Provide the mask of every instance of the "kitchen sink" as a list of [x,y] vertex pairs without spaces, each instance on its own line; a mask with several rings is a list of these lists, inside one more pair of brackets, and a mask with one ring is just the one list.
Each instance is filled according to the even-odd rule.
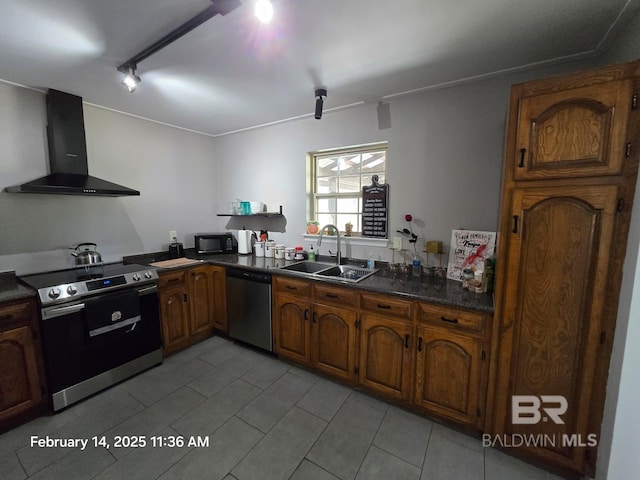
[[334,264],[318,262],[306,261],[301,261],[296,263],[279,268],[285,270],[311,274],[327,269],[333,266]]
[[328,263],[305,261],[301,261],[296,263],[282,267],[279,269],[300,273],[306,276],[331,278],[352,283],[356,283],[376,273],[378,270],[371,270],[351,265],[337,265]]
[[331,277],[351,282],[357,282],[363,280],[378,271],[376,270],[371,270],[350,265],[336,265],[332,267],[318,272],[316,273],[320,276]]

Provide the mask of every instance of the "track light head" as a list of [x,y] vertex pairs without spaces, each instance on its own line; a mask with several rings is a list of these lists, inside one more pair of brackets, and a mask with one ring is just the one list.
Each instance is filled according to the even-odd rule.
[[327,88],[319,88],[315,90],[316,103],[315,106],[315,119],[321,119],[323,111],[323,102],[327,95]]
[[141,81],[141,78],[135,73],[136,67],[135,65],[127,65],[117,69],[124,74],[121,83],[127,88],[130,93],[134,92]]

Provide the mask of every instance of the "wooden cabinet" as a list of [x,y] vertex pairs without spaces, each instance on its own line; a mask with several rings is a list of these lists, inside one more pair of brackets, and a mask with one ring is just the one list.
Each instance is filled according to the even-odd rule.
[[[503,180],[496,296],[496,318],[500,320],[494,343],[500,347],[495,353],[490,390],[493,403],[486,427],[492,434],[544,436],[556,440],[537,447],[521,447],[511,450],[561,468],[590,476],[594,476],[597,446],[585,444],[589,434],[599,436],[626,244],[638,164],[640,118],[636,103],[640,84],[635,76],[640,64],[636,62],[571,76],[517,85],[512,89]],[[512,410],[512,398],[518,395],[541,396],[552,395],[565,397],[567,407],[558,423],[552,418],[535,423],[523,422]],[[584,439],[571,445],[564,438]]]
[[518,180],[533,179],[568,178],[619,174],[625,157],[626,141],[626,125],[632,101],[632,80],[621,80],[607,83],[606,88],[601,84],[566,89],[522,97],[519,102],[517,142],[511,158],[515,163],[514,178]]
[[310,364],[311,360],[310,349],[310,327],[309,323],[311,312],[311,301],[301,298],[276,292],[273,302],[273,337],[274,351],[278,355],[303,364]]
[[177,350],[187,347],[190,343],[190,336],[188,294],[186,279],[186,269],[176,272],[159,273],[159,294],[160,310],[163,338],[163,350],[165,355]]
[[427,411],[465,425],[481,428],[482,413],[481,406],[483,389],[481,385],[483,358],[482,340],[440,329],[417,326],[417,346],[415,392],[414,402]]
[[411,394],[412,374],[411,367],[413,348],[413,332],[414,328],[412,323],[372,314],[364,313],[361,319],[359,381],[364,386],[392,398],[399,400],[408,400]]
[[0,370],[0,432],[29,419],[44,408],[45,390],[45,381],[42,366],[42,359],[38,333],[39,332],[35,300],[28,300],[7,303],[0,305]]
[[212,335],[215,327],[226,332],[226,285],[224,268],[210,265],[204,265],[176,271],[159,272],[159,294],[161,321],[162,325],[164,353],[168,354],[188,346]]
[[348,289],[316,285],[314,289],[314,300],[311,330],[311,357],[313,366],[323,372],[346,381],[354,381],[356,374],[356,333],[357,312],[355,306],[357,299],[357,292]]

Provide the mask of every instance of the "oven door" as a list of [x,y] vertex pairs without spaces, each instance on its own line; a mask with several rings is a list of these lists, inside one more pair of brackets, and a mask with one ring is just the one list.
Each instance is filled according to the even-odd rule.
[[44,308],[42,312],[42,325],[43,345],[49,388],[52,393],[58,392],[124,364],[158,349],[162,346],[158,304],[157,286],[153,285],[93,297],[67,304]]

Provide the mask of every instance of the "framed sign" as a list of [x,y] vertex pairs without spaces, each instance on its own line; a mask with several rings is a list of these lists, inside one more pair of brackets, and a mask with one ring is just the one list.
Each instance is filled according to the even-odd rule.
[[362,188],[362,236],[374,238],[387,238],[388,230],[389,184],[378,184],[378,175],[372,176],[372,185]]
[[447,278],[459,281],[462,281],[462,270],[466,268],[471,268],[472,270],[484,268],[484,260],[493,256],[495,252],[496,238],[496,232],[461,230],[452,230],[451,244],[450,248],[447,274]]

